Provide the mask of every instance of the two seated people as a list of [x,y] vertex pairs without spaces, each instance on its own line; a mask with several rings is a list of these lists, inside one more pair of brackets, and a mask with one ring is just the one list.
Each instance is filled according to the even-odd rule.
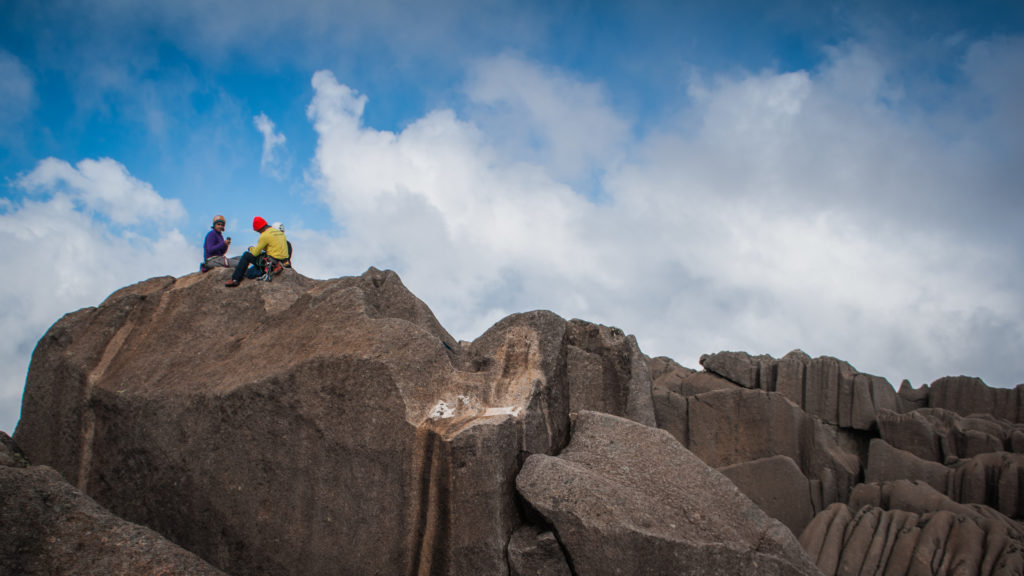
[[280,273],[284,267],[290,267],[292,248],[285,235],[283,224],[268,225],[264,218],[257,216],[253,219],[253,229],[260,234],[257,244],[251,247],[238,258],[227,258],[226,253],[230,245],[231,239],[222,237],[226,222],[223,216],[218,215],[214,219],[211,231],[207,234],[204,244],[204,261],[200,268],[203,272],[216,267],[235,267],[232,277],[224,286],[237,287],[245,277],[253,278],[262,277],[267,280]]

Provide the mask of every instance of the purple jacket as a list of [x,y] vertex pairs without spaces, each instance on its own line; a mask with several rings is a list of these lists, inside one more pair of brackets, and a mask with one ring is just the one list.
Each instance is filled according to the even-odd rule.
[[215,229],[211,229],[209,233],[206,236],[204,246],[204,262],[211,257],[225,255],[227,251],[228,246],[223,237],[222,234]]

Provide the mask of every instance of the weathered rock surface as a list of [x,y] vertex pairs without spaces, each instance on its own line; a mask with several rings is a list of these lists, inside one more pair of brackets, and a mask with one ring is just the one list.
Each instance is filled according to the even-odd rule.
[[[734,387],[685,397],[669,392],[666,400],[658,400],[659,422],[665,422],[664,428],[695,454],[712,467],[720,468],[733,466],[782,455],[794,462],[810,487],[808,495],[814,514],[833,502],[845,501],[851,489],[860,480],[861,466],[857,453],[846,450],[839,444],[835,431],[819,419],[809,416],[782,394]],[[773,484],[751,482],[745,484],[748,497],[757,502],[765,502],[778,497]],[[792,510],[802,510],[805,503],[801,497],[800,501],[787,503]],[[785,522],[798,533],[802,526],[793,523],[794,517],[788,517]]]
[[[290,270],[271,283],[247,282],[232,291],[222,287],[229,270],[147,281],[115,292],[99,306],[68,314],[47,331],[33,354],[16,439],[33,462],[50,466],[76,487],[61,485],[49,467],[30,467],[15,449],[0,450],[4,509],[25,511],[17,526],[45,524],[39,535],[65,530],[56,541],[34,542],[28,530],[0,532],[0,550],[28,574],[70,561],[54,542],[70,542],[101,555],[94,563],[116,573],[127,560],[99,514],[80,524],[35,503],[41,493],[46,502],[91,498],[147,534],[133,537],[145,558],[197,561],[170,541],[232,575],[395,574],[816,573],[813,563],[795,545],[794,533],[828,573],[1019,573],[1024,435],[1021,389],[991,389],[978,379],[951,376],[914,390],[905,380],[897,394],[884,378],[862,373],[841,360],[794,351],[779,359],[733,351],[705,355],[701,372],[642,354],[636,339],[620,330],[539,311],[510,315],[472,342],[456,342],[394,273],[371,269],[361,276],[317,282]],[[131,571],[150,570],[139,555]]]
[[[1002,523],[1024,516],[1021,467],[1024,448],[1024,427],[1020,423],[1020,390],[992,389],[976,378],[948,377],[914,390],[905,380],[897,394],[883,378],[860,373],[847,363],[830,357],[812,358],[797,349],[779,360],[740,352],[724,352],[701,357],[705,372],[693,372],[662,359],[651,359],[657,423],[711,465],[719,467],[752,500],[795,532],[825,574],[961,573],[1019,573],[1019,540],[1003,537]],[[891,510],[862,510],[864,487],[912,482],[919,492],[927,488],[949,504],[930,511],[921,506],[930,498],[893,497]],[[986,555],[959,557],[972,541],[948,533],[970,516],[972,534],[985,533]],[[809,487],[813,522],[806,512],[805,486]],[[885,490],[905,495],[906,488]],[[940,560],[922,562],[923,555]],[[901,552],[890,549],[898,540]]]
[[156,576],[175,574],[206,576],[223,575],[223,573],[191,553],[170,542],[154,531],[118,518],[72,487],[54,470],[45,466],[29,466],[4,433],[0,432],[0,525],[3,535],[0,539],[0,574],[27,576]]
[[371,269],[360,277],[315,282],[290,270],[271,283],[247,282],[235,290],[223,289],[224,272],[155,279],[115,292],[100,306],[67,315],[44,336],[34,354],[16,438],[33,460],[51,465],[83,491],[124,518],[149,526],[231,574],[336,574],[338,569],[359,574],[507,574],[507,543],[521,521],[513,483],[525,454],[558,452],[567,442],[569,410],[593,408],[654,424],[650,376],[635,339],[617,330],[540,312],[510,316],[472,343],[458,344],[393,273]]
[[815,514],[810,482],[793,460],[786,456],[778,455],[723,467],[718,470],[731,480],[738,488],[771,517],[780,521],[795,534],[800,534]]
[[559,456],[531,455],[526,461],[516,483],[522,496],[555,527],[577,574],[599,575],[606,574],[818,574],[790,532],[765,514],[737,490],[734,485],[681,446],[669,434],[620,418],[594,412],[579,412],[569,446]]
[[908,452],[893,447],[883,440],[877,439],[872,441],[866,476],[867,482],[881,482],[897,480],[920,480],[957,502],[971,504],[984,504],[1012,518],[1024,518],[1024,500],[1020,497],[1021,479],[1024,475],[1024,455],[1001,452],[979,454],[973,458],[960,460],[949,466],[921,459]]
[[513,534],[508,547],[509,566],[511,576],[568,576],[572,573],[557,538],[553,532],[534,525],[523,525]]
[[952,411],[939,408],[921,408],[905,414],[899,414],[885,409],[878,413],[879,436],[894,447],[911,452],[917,457],[927,460],[952,464],[958,460],[993,452],[1024,452],[1024,425],[1017,424],[985,414],[976,414],[972,416],[962,416]]
[[860,430],[870,430],[875,423],[874,414],[881,409],[896,410],[897,396],[891,385],[883,378],[858,372],[850,364],[832,357],[812,358],[800,350],[795,350],[778,360],[766,355],[752,356],[744,352],[723,352],[703,356],[700,361],[707,371],[721,376],[743,387],[781,393],[810,415],[817,417],[829,424]]
[[1011,389],[1003,388],[990,388],[979,378],[964,376],[951,376],[938,379],[929,386],[928,407],[947,409],[963,416],[969,416],[973,414],[986,414],[1016,423],[1024,423],[1024,383]]
[[848,505],[835,503],[814,519],[801,536],[801,543],[824,574],[945,574],[1018,575],[1024,573],[1024,536],[1020,524],[983,507],[974,508],[954,503],[924,483],[900,482],[860,485]]

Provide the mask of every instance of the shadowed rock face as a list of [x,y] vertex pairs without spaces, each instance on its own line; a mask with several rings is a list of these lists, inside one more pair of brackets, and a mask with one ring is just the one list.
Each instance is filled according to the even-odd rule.
[[246,282],[233,291],[223,288],[226,271],[152,280],[115,292],[100,306],[70,314],[53,326],[34,352],[16,438],[32,460],[55,467],[69,481],[120,516],[149,526],[231,574],[335,574],[339,570],[363,574],[507,574],[506,546],[512,533],[522,522],[513,481],[526,454],[558,452],[568,441],[569,410],[590,407],[654,424],[647,365],[634,339],[616,330],[541,312],[511,315],[472,343],[457,343],[393,273],[371,269],[360,277],[317,282],[289,271],[271,283]]
[[4,533],[0,541],[0,574],[31,576],[156,576],[172,574],[187,574],[199,576],[215,576],[224,574],[191,553],[170,542],[154,531],[118,518],[72,487],[54,470],[45,466],[29,466],[5,433],[0,433],[0,521]]

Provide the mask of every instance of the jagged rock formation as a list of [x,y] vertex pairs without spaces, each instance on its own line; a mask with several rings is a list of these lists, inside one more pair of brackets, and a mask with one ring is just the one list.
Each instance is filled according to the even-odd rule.
[[[648,365],[634,338],[615,329],[541,312],[510,315],[472,343],[456,342],[394,273],[371,269],[360,277],[315,282],[290,270],[271,283],[247,282],[233,291],[222,288],[226,271],[150,280],[114,293],[100,306],[65,315],[41,340],[32,358],[16,439],[32,460],[52,466],[79,489],[123,518],[151,527],[229,574],[504,574],[542,568],[554,573],[578,560],[559,545],[564,535],[525,510],[514,481],[528,455],[557,455],[570,441],[570,412],[596,410],[650,426],[656,424]],[[776,553],[780,562],[803,554],[794,538],[749,560],[763,562]],[[659,561],[686,564],[685,556]]]
[[870,483],[904,479],[922,480],[938,491],[961,503],[984,504],[1013,518],[1024,518],[1024,501],[1020,493],[1021,478],[1024,474],[1024,454],[1015,454],[1003,452],[980,454],[973,458],[958,461],[948,466],[918,458],[911,453],[897,449],[882,440],[873,440],[871,446],[866,478]]
[[46,466],[31,466],[6,434],[0,432],[0,525],[4,534],[0,540],[0,574],[27,576],[157,576],[173,574],[188,574],[198,576],[224,576],[222,572],[153,531],[118,518],[72,487],[54,470]]
[[754,356],[740,352],[723,352],[701,357],[701,363],[708,372],[715,373],[742,387],[780,393],[810,415],[818,418],[827,424],[858,430],[870,430],[875,423],[875,414],[881,409],[896,410],[898,397],[889,383],[883,378],[857,372],[849,363],[830,357],[812,358],[800,350],[796,350],[777,360],[766,355]]
[[983,506],[972,507],[955,503],[924,483],[904,481],[858,485],[848,505],[836,503],[817,516],[801,538],[801,543],[825,574],[971,574],[1006,576],[1024,574],[1024,532],[1021,525]]
[[947,409],[963,416],[969,416],[973,414],[985,414],[1014,423],[1024,423],[1024,386],[1019,385],[1012,389],[990,388],[979,378],[963,376],[939,378],[930,385],[928,396],[928,407]]
[[[1022,574],[1024,428],[1021,390],[990,389],[977,379],[951,376],[914,390],[905,380],[897,393],[885,379],[860,372],[842,360],[794,351],[780,359],[732,351],[703,356],[701,372],[642,354],[637,341],[620,330],[539,311],[508,316],[472,342],[456,342],[394,273],[371,268],[363,276],[315,282],[291,270],[271,283],[249,282],[230,292],[221,286],[229,270],[150,280],[115,292],[99,306],[68,314],[47,331],[34,352],[15,439],[33,463],[49,465],[76,488],[63,485],[48,467],[21,468],[17,451],[0,452],[2,510],[25,510],[30,522],[74,526],[31,503],[41,481],[51,493],[87,495],[122,518],[146,526],[231,575],[442,574],[542,575],[627,573],[757,574]],[[65,553],[16,534],[0,536],[0,566],[49,566]],[[90,540],[80,545],[119,562],[117,554]]]
[[1024,452],[1024,427],[994,417],[989,414],[977,413],[971,416],[962,416],[952,411],[939,408],[921,408],[905,414],[884,410],[878,413],[879,437],[894,447],[908,451],[925,460],[952,464],[961,459],[998,451]]
[[779,360],[732,351],[702,357],[703,372],[696,372],[664,359],[651,359],[657,422],[696,454],[719,469],[763,509],[800,535],[802,544],[825,574],[1018,574],[1022,573],[1020,527],[1013,519],[1024,518],[1024,502],[1021,493],[1024,453],[1024,427],[1018,423],[1021,386],[1011,390],[990,389],[976,378],[949,377],[915,390],[904,380],[898,393],[883,379],[858,372],[846,362],[826,357],[812,359],[798,350]]
[[[857,452],[844,449],[834,428],[805,412],[782,394],[733,386],[685,396],[665,386],[665,380],[655,381],[654,397],[658,422],[683,444],[711,466],[728,471],[730,477],[748,476],[766,465],[761,460],[781,456],[795,464],[802,476],[787,487],[794,499],[779,503],[774,508],[798,515],[786,518],[786,524],[798,534],[814,514],[835,502],[843,502],[860,478],[861,468]],[[754,481],[745,483],[750,498],[763,504],[779,495],[774,483]],[[796,492],[798,485],[809,488],[801,494]],[[810,515],[798,511],[810,511]]]

